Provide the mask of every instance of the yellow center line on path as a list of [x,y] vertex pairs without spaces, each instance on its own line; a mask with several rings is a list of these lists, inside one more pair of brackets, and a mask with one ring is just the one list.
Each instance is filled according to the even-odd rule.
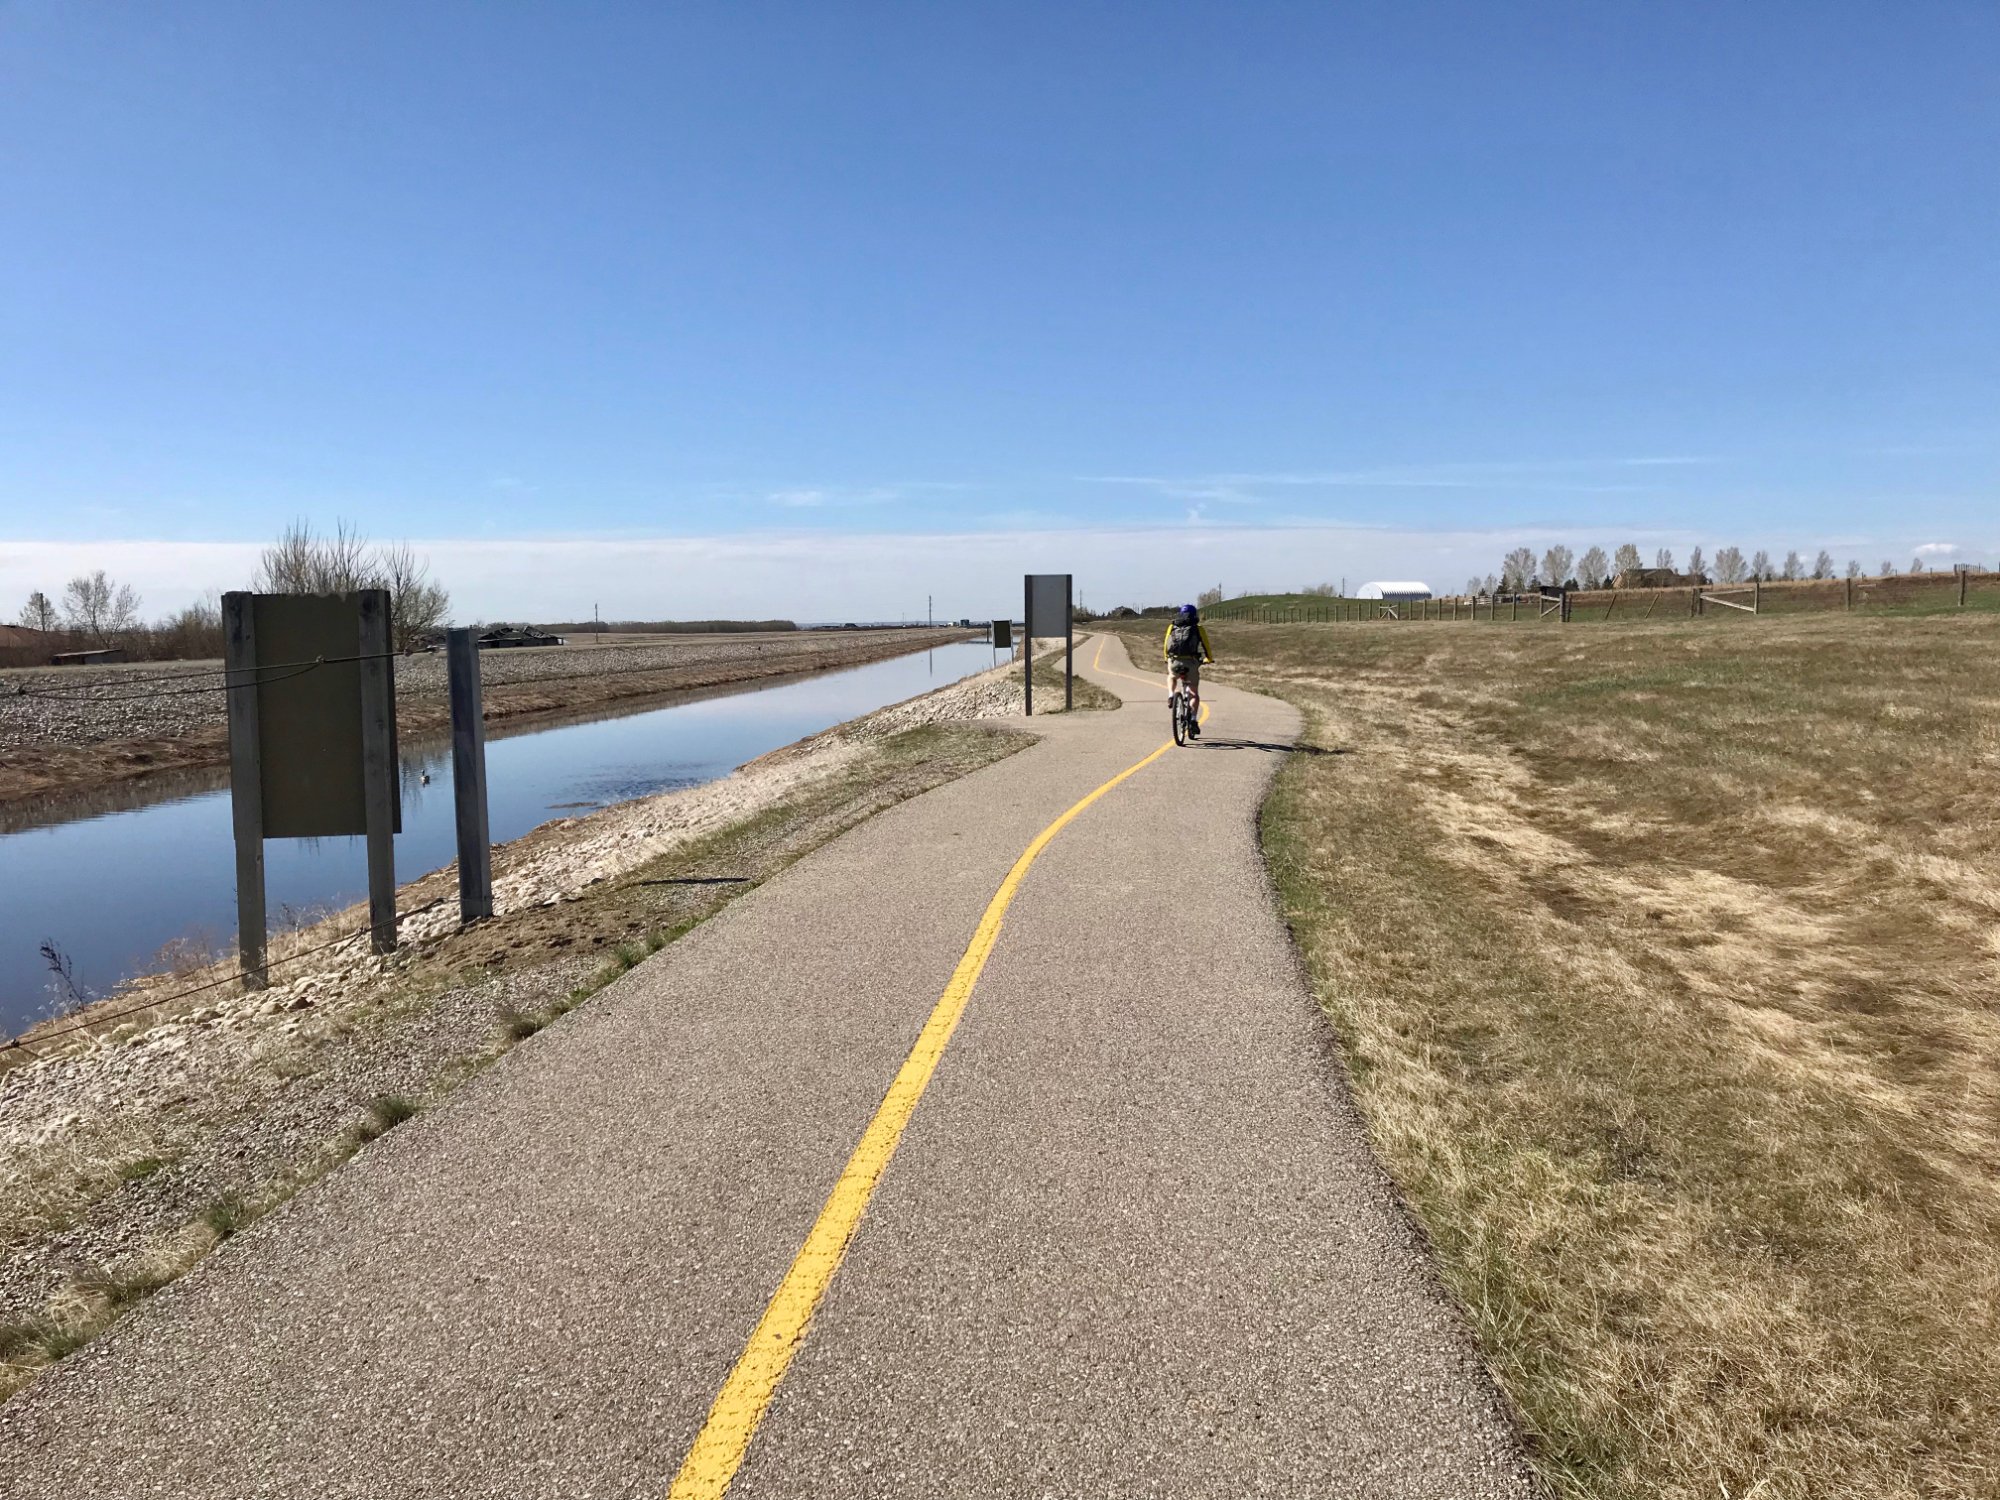
[[1174,747],[1169,741],[1090,792],[1039,833],[1012,866],[988,906],[949,981],[710,1410],[669,1491],[669,1500],[720,1500],[732,1482],[756,1430],[805,1335],[813,1315],[853,1239],[862,1216],[952,1036],[1000,933],[1002,920],[1031,866],[1058,834],[1091,805]]

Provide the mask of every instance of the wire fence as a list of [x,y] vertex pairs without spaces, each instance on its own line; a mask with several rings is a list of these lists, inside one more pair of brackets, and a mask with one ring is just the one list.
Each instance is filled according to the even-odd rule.
[[[0,1056],[18,1050],[32,1051],[35,1046],[78,1032],[100,1030],[132,1015],[165,1008],[202,993],[242,982],[244,976],[238,972],[222,975],[163,996],[150,996],[105,1012],[92,1008],[68,1024],[14,1037],[0,1045]],[[370,937],[372,929],[364,927],[334,936],[324,942],[266,961],[266,970],[321,954],[345,943]],[[452,896],[442,896],[396,915],[397,926],[446,902]]]
[[1701,618],[1733,618],[1736,614],[1879,613],[1939,613],[1957,610],[2000,612],[2000,572],[1964,570],[1940,574],[1910,574],[1832,579],[1766,580],[1724,584],[1684,584],[1664,588],[1535,590],[1396,599],[1262,603],[1213,606],[1204,613],[1209,620],[1278,624],[1310,624],[1373,621],[1584,623]]

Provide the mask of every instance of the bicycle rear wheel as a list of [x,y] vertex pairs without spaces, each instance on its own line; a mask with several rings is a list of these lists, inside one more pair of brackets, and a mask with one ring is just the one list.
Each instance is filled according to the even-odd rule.
[[1174,742],[1178,746],[1183,746],[1187,743],[1188,707],[1188,699],[1185,691],[1177,690],[1170,696],[1170,709]]

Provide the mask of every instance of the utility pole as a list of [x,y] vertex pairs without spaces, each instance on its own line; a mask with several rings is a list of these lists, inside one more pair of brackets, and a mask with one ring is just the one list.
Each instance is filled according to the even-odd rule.
[[927,628],[934,628],[934,617],[933,596],[927,594],[927,607],[926,612]]

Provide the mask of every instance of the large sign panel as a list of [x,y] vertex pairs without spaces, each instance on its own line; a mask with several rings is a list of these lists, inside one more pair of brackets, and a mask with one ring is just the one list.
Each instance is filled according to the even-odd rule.
[[[367,833],[363,748],[361,597],[349,595],[252,595],[258,685],[256,694],[263,835],[267,838],[361,837]],[[400,778],[392,776],[395,831],[400,831]]]
[[1027,613],[1026,632],[1030,638],[1063,638],[1068,636],[1071,626],[1071,574],[1027,575]]

